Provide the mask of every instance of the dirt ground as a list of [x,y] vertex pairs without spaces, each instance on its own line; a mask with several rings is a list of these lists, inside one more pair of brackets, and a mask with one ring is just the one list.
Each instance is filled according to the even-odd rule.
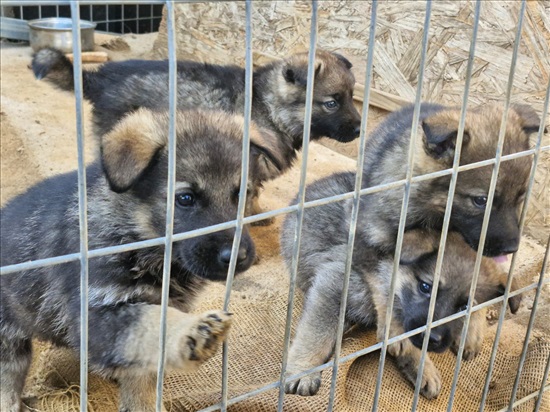
[[[1,123],[0,202],[3,206],[9,199],[23,192],[32,185],[50,176],[75,169],[77,165],[75,132],[76,124],[75,99],[72,94],[54,90],[49,84],[35,80],[28,66],[32,55],[31,49],[26,45],[1,42],[1,96],[0,117]],[[519,256],[516,272],[521,275],[521,282],[525,284],[538,281],[544,250],[543,246],[524,236]],[[519,313],[513,318],[519,327],[506,329],[503,333],[511,337],[518,345],[522,345],[525,329],[533,308],[534,290],[526,295]],[[541,295],[535,325],[535,336],[550,336],[550,286],[547,280]],[[131,47],[129,51],[112,53],[112,59],[146,56],[154,38],[131,35],[127,40]],[[84,102],[86,162],[91,162],[95,157],[97,149],[96,143],[91,134],[90,119],[90,105]],[[327,149],[315,151],[310,161],[314,168],[317,161],[316,155],[334,158],[335,163],[340,162],[348,167],[353,167],[353,161]],[[294,189],[285,184],[288,180],[274,181],[265,191],[273,190],[272,200],[280,195],[284,199],[290,196],[289,191]],[[352,153],[354,149],[343,146],[339,151]],[[285,206],[274,200],[270,207]],[[496,315],[494,310],[491,315],[493,323]],[[381,117],[377,112],[375,120]],[[236,283],[237,288],[244,285]],[[369,130],[375,123],[371,122]]]

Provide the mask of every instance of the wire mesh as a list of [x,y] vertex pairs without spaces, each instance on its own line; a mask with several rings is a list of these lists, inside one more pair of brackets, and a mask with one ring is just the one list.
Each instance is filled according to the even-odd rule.
[[[296,214],[297,221],[293,254],[281,374],[278,381],[233,398],[228,397],[228,345],[224,343],[223,359],[222,396],[221,402],[201,410],[205,412],[219,410],[226,411],[229,406],[275,388],[279,388],[278,411],[283,410],[285,380],[297,378],[332,367],[333,371],[328,410],[334,409],[335,385],[339,365],[375,351],[381,350],[377,382],[372,410],[377,411],[387,347],[391,344],[424,332],[421,366],[415,388],[412,410],[417,410],[421,376],[426,354],[430,329],[462,317],[465,319],[448,407],[451,412],[457,385],[468,322],[473,312],[497,303],[504,309],[510,297],[535,289],[536,294],[508,407],[501,410],[511,411],[515,407],[537,397],[535,410],[539,410],[544,392],[550,388],[546,383],[550,367],[549,357],[540,390],[516,400],[519,382],[542,288],[550,282],[544,275],[547,264],[550,239],[547,244],[544,262],[538,281],[513,292],[509,291],[517,254],[513,256],[504,295],[475,306],[471,297],[466,310],[432,322],[442,261],[458,172],[491,165],[493,170],[487,209],[484,218],[480,246],[484,243],[500,163],[533,155],[533,164],[520,221],[520,233],[523,228],[539,155],[550,148],[541,144],[549,103],[550,81],[546,92],[543,113],[535,148],[510,155],[502,155],[505,129],[526,1],[522,0],[497,150],[493,159],[460,166],[459,161],[473,60],[475,56],[475,44],[481,4],[481,0],[477,0],[468,63],[468,74],[464,94],[458,134],[457,148],[452,168],[420,176],[412,176],[413,150],[409,151],[406,179],[361,189],[361,173],[357,173],[355,191],[313,201],[305,202],[305,184],[314,84],[314,63],[317,39],[317,0],[312,0],[312,14],[302,158],[298,204],[244,218],[245,197],[248,179],[251,113],[252,107],[252,0],[246,0],[246,59],[244,125],[241,183],[238,212],[235,220],[183,233],[173,234],[173,203],[175,180],[175,116],[177,108],[177,78],[174,3],[169,1],[148,1],[151,8],[153,4],[165,5],[168,31],[169,69],[169,149],[169,171],[167,181],[166,233],[164,237],[88,251],[86,175],[83,156],[84,150],[83,116],[82,111],[83,93],[79,22],[81,5],[89,5],[92,15],[92,7],[100,1],[27,1],[24,5],[55,6],[59,15],[59,6],[70,6],[74,26],[73,43],[77,127],[80,252],[71,254],[1,267],[0,275],[79,260],[81,268],[80,369],[80,409],[87,411],[88,343],[88,259],[159,245],[165,246],[159,344],[159,361],[157,371],[157,392],[156,411],[162,411],[162,403],[166,330],[171,254],[173,242],[231,228],[235,228],[224,306],[225,311],[229,308],[237,255],[244,225],[268,218],[290,213]],[[388,326],[382,342],[345,356],[340,356],[347,292],[360,196],[396,188],[403,188],[404,192],[391,287],[391,296],[395,295],[395,281],[405,226],[409,192],[413,183],[450,175],[451,180],[437,262],[433,293],[426,325],[390,339]],[[334,359],[302,373],[285,378],[290,336],[290,331],[304,209],[344,200],[353,199],[352,217],[349,231],[345,278]],[[375,37],[377,1],[373,0],[372,9],[363,112],[357,169],[361,171],[364,160],[364,150]],[[410,147],[414,147],[418,123],[432,2],[427,0],[421,57]],[[501,310],[495,341],[479,411],[484,409],[505,311]],[[475,272],[469,296],[474,295],[480,266],[482,245],[477,252]],[[4,1],[2,6],[20,7],[21,17],[24,11],[20,1]],[[386,316],[386,325],[390,324],[394,299],[390,299]]]

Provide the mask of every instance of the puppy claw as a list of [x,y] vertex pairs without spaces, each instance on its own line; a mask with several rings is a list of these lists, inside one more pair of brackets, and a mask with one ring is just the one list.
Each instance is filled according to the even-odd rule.
[[221,311],[208,312],[200,316],[196,324],[191,330],[187,338],[186,346],[187,352],[185,355],[186,358],[193,361],[203,362],[209,359],[216,353],[219,346],[225,338],[232,323],[231,314]]
[[290,394],[295,394],[303,396],[312,396],[318,393],[321,383],[321,372],[317,372],[285,384],[285,393]]

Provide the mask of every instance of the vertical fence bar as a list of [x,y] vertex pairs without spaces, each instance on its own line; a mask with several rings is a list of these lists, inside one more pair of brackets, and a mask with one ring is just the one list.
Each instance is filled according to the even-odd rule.
[[334,364],[332,373],[328,407],[327,411],[331,412],[334,407],[334,403],[337,377],[339,366],[337,361],[340,357],[346,310],[350,277],[351,273],[354,246],[359,209],[360,199],[360,192],[362,185],[363,169],[365,156],[366,134],[368,119],[368,109],[369,105],[375,42],[376,38],[377,0],[373,0],[371,7],[371,19],[369,31],[369,40],[364,92],[360,133],[360,139],[359,150],[356,169],[356,174],[353,203],[349,230],[348,234],[347,251],[343,286],[339,313],[338,324],[334,354]]
[[[533,185],[534,185],[534,179],[542,145],[542,138],[544,131],[550,103],[550,78],[547,85],[544,107],[543,108],[541,123],[539,128],[531,172],[531,173],[520,220],[520,235],[523,231],[523,229]],[[526,336],[522,353],[522,360],[518,369],[511,399],[511,405],[516,395],[517,388],[526,353],[528,341],[530,336],[531,329],[534,318],[534,311],[535,313],[538,305],[534,304]],[[545,271],[543,270],[540,278],[538,288],[536,293],[535,302],[538,302],[538,298],[540,294]],[[512,266],[511,265],[509,276],[511,275]]]
[[83,103],[83,83],[81,53],[80,12],[79,1],[71,2],[72,33],[73,51],[74,60],[73,67],[75,99],[78,164],[78,187],[79,209],[80,247],[80,341],[80,411],[87,412],[88,388],[88,240],[87,217],[86,174],[84,155]]
[[[420,390],[427,351],[431,327],[437,296],[438,287],[444,255],[450,220],[455,192],[463,140],[465,122],[470,84],[474,58],[480,9],[480,1],[478,0],[476,6],[474,25],[472,33],[472,39],[470,47],[465,87],[463,98],[460,118],[458,128],[456,147],[453,162],[453,172],[451,178],[439,245],[438,254],[436,262],[432,292],[424,336],[420,362],[413,401],[412,411],[416,410],[419,398]],[[468,325],[473,300],[471,291],[468,303],[468,308],[469,312],[464,323],[462,336],[465,340],[465,331],[467,331]],[[473,274],[471,289],[475,291],[479,270]]]
[[534,322],[538,306],[538,302],[542,291],[544,276],[547,268],[550,246],[550,235],[547,241],[547,245],[542,267],[541,270],[538,284],[528,325],[525,337],[521,356],[509,403],[508,407],[508,411],[512,411],[516,397],[520,379],[527,353],[527,350]]
[[[537,400],[535,405],[534,412],[538,412],[540,409],[545,390],[548,388],[546,385],[548,378],[550,370],[550,354],[547,359],[546,365],[541,384],[541,388],[540,388]],[[547,246],[547,251],[548,249],[548,244]]]
[[[241,177],[236,225],[227,277],[224,304],[224,309],[226,312],[229,308],[232,287],[240,244],[243,230],[243,220],[245,211],[249,169],[250,137],[250,131],[252,100],[253,70],[252,41],[252,27],[251,23],[252,9],[252,0],[246,0],[245,7],[245,89],[244,118],[244,130],[242,148]],[[223,342],[222,359],[222,389],[221,412],[227,411],[228,394],[228,345],[227,340]]]
[[160,326],[159,347],[159,355],[157,371],[156,404],[156,412],[162,412],[163,381],[165,364],[165,357],[166,335],[167,328],[166,321],[170,284],[170,275],[172,252],[172,243],[174,219],[175,182],[176,162],[176,128],[177,90],[177,67],[175,43],[174,3],[167,0],[166,5],[167,30],[168,42],[168,61],[169,71],[168,75],[169,91],[169,119],[168,142],[168,162],[167,185],[166,214],[165,241],[165,248],[163,270]]
[[[523,21],[526,4],[526,0],[522,0],[518,18],[518,24],[515,38],[512,58],[507,86],[504,110],[499,133],[499,139],[495,159],[496,161],[493,170],[488,196],[485,214],[483,222],[478,250],[476,260],[476,269],[479,266],[484,245],[489,219],[490,211],[492,206],[497,177],[499,169],[504,141],[506,123],[508,114],[518,52],[520,44]],[[485,383],[479,410],[481,412],[484,410],[497,351],[508,300],[508,295],[510,290],[517,253],[514,253],[512,259],[507,281],[496,333]]]
[[[454,195],[458,173],[458,169],[460,156],[460,152],[462,148],[462,142],[468,98],[475,54],[475,48],[479,23],[481,4],[481,0],[476,0],[475,12],[469,56],[468,65],[466,74],[465,87],[463,98],[461,115],[457,140],[457,153],[455,153],[455,157],[453,165],[453,172],[450,190]],[[448,405],[447,412],[451,412],[455,395],[461,363],[461,359],[465,344],[471,313],[473,298],[477,284],[479,271],[473,274],[471,289],[469,294],[468,307],[462,331],[461,338],[457,355],[457,364],[454,373]],[[452,198],[448,199],[446,212],[452,208]],[[448,222],[444,225],[443,232],[447,234],[448,226]],[[460,145],[458,142],[460,139]]]
[[381,351],[375,391],[375,396],[373,401],[372,412],[377,411],[385,362],[390,331],[391,317],[392,317],[397,276],[402,247],[407,212],[409,200],[414,161],[414,153],[418,131],[424,72],[428,43],[431,9],[432,4],[431,0],[427,0],[426,5],[426,11],[424,24],[421,55],[412,124],[411,129],[411,137],[409,145],[407,167],[402,206],[401,210],[393,264],[388,305],[385,318],[385,322],[384,337]]
[[318,14],[318,0],[312,0],[310,35],[310,44],[308,58],[308,67],[304,121],[302,155],[302,159],[299,188],[297,197],[298,201],[298,208],[296,212],[296,227],[294,235],[294,242],[291,265],[289,285],[289,289],[282,361],[280,380],[278,403],[278,412],[283,411],[284,398],[285,376],[288,359],[288,353],[290,342],[292,314],[294,306],[295,291],[296,285],[296,278],[298,267],[298,262],[302,233],[302,228],[304,211],[305,191],[309,149],[313,96],[315,62],[318,24],[317,20]]

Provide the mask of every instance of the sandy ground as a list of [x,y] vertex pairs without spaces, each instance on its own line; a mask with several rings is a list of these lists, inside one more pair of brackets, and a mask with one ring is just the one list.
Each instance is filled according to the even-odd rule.
[[[32,185],[50,176],[75,169],[77,165],[75,99],[72,94],[54,90],[49,84],[35,80],[29,67],[32,53],[28,46],[1,42],[1,104],[0,108],[1,132],[1,163],[0,201],[2,206],[11,198],[23,192]],[[537,282],[541,270],[544,247],[524,236],[516,267],[523,284]],[[534,294],[533,290],[526,295],[518,316],[514,316],[515,322],[522,327],[504,330],[504,334],[511,335],[518,345],[522,345],[525,328],[532,313]],[[542,290],[535,324],[536,330],[535,334],[550,336],[550,285],[546,284]],[[151,37],[141,39],[133,34],[127,42],[132,46],[130,51],[112,53],[113,59],[122,59],[131,56],[139,57],[146,56],[151,44]],[[84,103],[86,161],[90,162],[95,158],[97,146],[91,134],[90,119],[90,105]],[[331,150],[325,148],[314,150],[310,162],[313,168],[317,160],[316,156],[324,156],[325,161],[334,158],[334,163],[353,168],[353,161]],[[272,182],[265,191],[273,190],[271,199],[288,197],[289,186],[285,184],[286,180]],[[339,152],[353,153],[353,146],[335,146]],[[375,113],[368,129],[373,128],[380,117],[380,113]],[[274,203],[271,207],[285,206]],[[492,317],[494,322],[496,314],[493,310]]]

